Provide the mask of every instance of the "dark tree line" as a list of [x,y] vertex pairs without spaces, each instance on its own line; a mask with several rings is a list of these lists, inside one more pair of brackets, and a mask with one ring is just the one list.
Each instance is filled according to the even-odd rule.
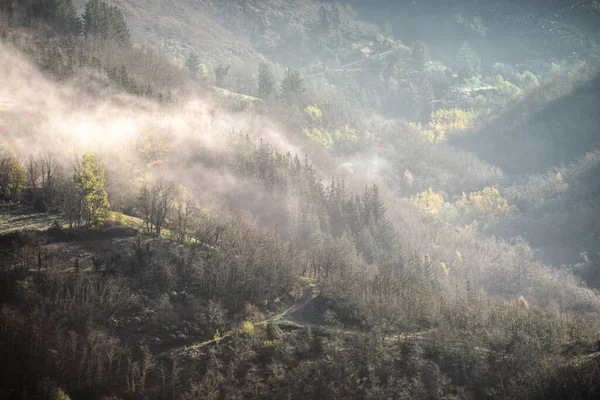
[[122,13],[117,6],[112,6],[101,0],[90,0],[86,5],[84,13],[82,17],[85,35],[94,36],[109,40],[113,40],[119,43],[129,43],[130,33]]
[[0,5],[0,9],[24,21],[34,18],[43,20],[51,26],[58,35],[78,35],[82,34],[86,36],[98,37],[107,40],[112,40],[121,44],[129,42],[130,34],[122,11],[116,6],[110,5],[106,2],[101,0],[91,0],[86,3],[85,10],[81,18],[72,0],[31,0],[22,2],[8,2],[4,5]]

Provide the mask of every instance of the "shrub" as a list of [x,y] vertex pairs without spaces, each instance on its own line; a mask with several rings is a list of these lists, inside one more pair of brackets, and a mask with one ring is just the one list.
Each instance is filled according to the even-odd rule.
[[275,324],[268,323],[270,324],[267,324],[266,334],[268,339],[271,340],[278,340],[281,336],[282,332],[280,328]]
[[38,383],[38,389],[41,399],[46,400],[70,400],[70,398],[63,390],[59,388],[55,382],[47,378],[45,378]]
[[280,352],[280,344],[278,340],[268,340],[263,342],[263,346],[262,348],[261,355],[266,359],[270,359],[274,356]]
[[215,332],[214,336],[213,334],[213,339],[217,344],[218,345],[220,341],[223,337],[219,331],[218,328]]
[[249,337],[253,337],[254,335],[254,325],[249,321],[245,321],[240,331],[240,333],[244,336]]
[[322,121],[323,117],[322,112],[317,105],[308,105],[304,110],[305,115],[308,117],[310,121],[316,123]]
[[328,132],[324,131],[315,128],[311,130],[304,129],[304,134],[312,140],[322,145],[323,147],[330,148],[333,146],[333,140],[331,136]]

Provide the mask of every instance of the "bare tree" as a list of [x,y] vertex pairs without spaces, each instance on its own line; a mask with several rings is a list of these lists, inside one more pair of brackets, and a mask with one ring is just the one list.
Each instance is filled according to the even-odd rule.
[[26,169],[28,180],[28,185],[33,195],[34,199],[37,199],[37,186],[40,176],[40,166],[38,160],[32,156],[27,157]]
[[176,204],[174,208],[173,225],[173,230],[176,238],[179,242],[183,243],[188,241],[192,229],[196,226],[198,217],[197,210],[191,197],[189,196],[185,187],[181,186],[177,189]]
[[169,214],[172,209],[176,194],[176,188],[172,183],[164,179],[158,179],[151,183],[147,183],[142,187],[138,203],[145,223],[145,229],[147,233],[155,233],[159,235]]
[[38,158],[37,163],[39,167],[39,171],[41,176],[41,187],[45,202],[47,207],[51,207],[54,203],[57,190],[57,181],[59,177],[60,169],[55,157],[52,153],[46,153]]

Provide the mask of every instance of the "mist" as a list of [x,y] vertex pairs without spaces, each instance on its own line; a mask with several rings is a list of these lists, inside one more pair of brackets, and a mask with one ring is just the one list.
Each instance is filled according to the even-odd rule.
[[598,2],[474,1],[285,1],[31,0],[0,4],[0,367],[0,398],[79,399],[320,398],[497,399],[586,398],[600,390],[600,227],[600,134]]

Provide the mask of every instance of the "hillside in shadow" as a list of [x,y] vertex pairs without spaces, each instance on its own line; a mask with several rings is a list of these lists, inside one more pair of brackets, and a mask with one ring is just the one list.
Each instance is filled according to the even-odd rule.
[[598,132],[600,125],[600,77],[596,77],[567,94],[536,108],[535,95],[519,103],[503,115],[494,119],[487,125],[481,128],[477,134],[468,135],[454,139],[452,144],[472,152],[482,159],[501,168],[509,175],[516,175],[545,172],[550,167],[569,163],[600,146],[600,136]]

